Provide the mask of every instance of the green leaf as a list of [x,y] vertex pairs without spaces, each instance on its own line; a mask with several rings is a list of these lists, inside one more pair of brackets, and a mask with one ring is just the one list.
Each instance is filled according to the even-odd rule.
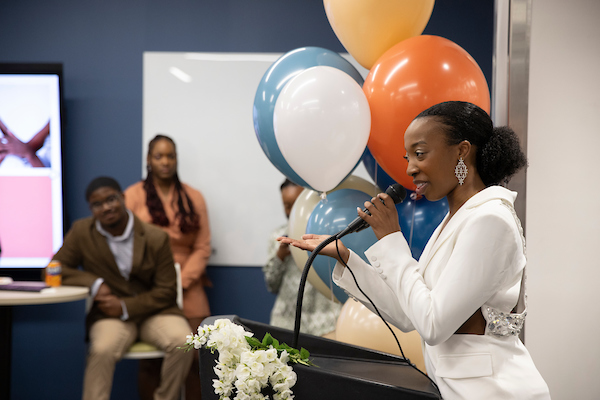
[[308,359],[310,355],[309,351],[304,348],[301,348],[300,353],[300,357],[303,359]]
[[267,347],[273,343],[273,337],[267,332],[264,337],[262,343],[263,345]]
[[262,347],[262,343],[257,339],[254,337],[250,337],[246,336],[246,339],[249,344],[252,348],[257,348]]
[[300,350],[291,347],[285,343],[281,343],[276,339],[272,337],[270,333],[266,333],[261,342],[256,337],[246,337],[247,341],[253,350],[267,350],[271,346],[276,349],[279,356],[285,350],[288,354],[290,363],[296,363],[308,366],[317,366],[309,360],[310,355],[309,351],[304,348]]
[[281,349],[283,350],[287,350],[288,352],[289,354],[289,350],[292,350],[292,348],[288,345],[286,343],[282,343],[280,346]]
[[272,338],[272,346],[277,349],[280,347],[280,344],[278,340],[274,338]]

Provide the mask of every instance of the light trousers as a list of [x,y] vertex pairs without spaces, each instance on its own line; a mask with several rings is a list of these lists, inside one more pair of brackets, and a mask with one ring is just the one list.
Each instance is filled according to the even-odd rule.
[[145,320],[139,327],[134,323],[114,318],[103,319],[94,323],[90,329],[89,336],[90,343],[84,380],[83,395],[83,400],[109,400],[111,391],[115,366],[132,344],[139,338],[143,341],[154,345],[165,352],[161,370],[160,384],[154,394],[154,400],[174,400],[179,398],[181,386],[188,374],[193,358],[193,352],[186,352],[178,347],[182,347],[191,331],[187,321],[184,317],[176,315],[155,315]]

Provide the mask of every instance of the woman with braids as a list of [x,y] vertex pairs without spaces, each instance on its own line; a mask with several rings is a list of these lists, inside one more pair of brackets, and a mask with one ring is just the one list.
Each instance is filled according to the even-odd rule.
[[[447,197],[450,211],[431,237],[418,261],[412,258],[410,249],[400,230],[396,208],[389,195],[381,194],[364,204],[370,215],[359,209],[358,213],[372,228],[378,240],[367,252],[368,264],[338,241],[330,244],[320,253],[336,258],[338,262],[333,272],[333,280],[373,310],[370,299],[386,320],[404,331],[417,330],[423,341],[423,350],[427,373],[435,381],[444,399],[550,399],[548,388],[519,337],[525,317],[525,242],[520,223],[513,206],[517,194],[501,186],[515,173],[528,163],[515,134],[509,127],[494,128],[491,119],[485,111],[470,103],[452,101],[436,105],[420,113],[406,130],[404,137],[408,174],[416,185],[416,192],[432,202]],[[304,235],[301,241],[282,237],[278,240],[312,251],[326,236]]]
[[[181,276],[183,291],[183,311],[191,326],[191,331],[195,331],[202,320],[210,315],[209,305],[204,287],[211,284],[205,273],[208,259],[211,253],[209,223],[205,201],[201,193],[180,181],[177,172],[177,156],[175,143],[170,137],[159,134],[150,141],[147,156],[147,175],[146,179],[131,186],[124,192],[126,205],[140,220],[158,225],[169,234],[174,260],[181,265]],[[140,376],[139,382],[141,398],[151,399],[154,389],[158,384],[161,360],[141,360],[140,365]],[[186,384],[186,398],[197,400],[201,397],[198,360],[193,363]]]

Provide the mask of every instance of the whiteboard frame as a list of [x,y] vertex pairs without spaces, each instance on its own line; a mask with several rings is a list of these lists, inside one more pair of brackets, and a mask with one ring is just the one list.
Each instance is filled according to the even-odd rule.
[[[211,229],[213,253],[208,263],[212,266],[262,266],[267,260],[268,241],[272,231],[286,223],[279,188],[285,177],[269,161],[259,144],[254,131],[252,111],[256,89],[265,72],[284,53],[197,53],[175,52],[145,52],[143,56],[143,104],[142,177],[146,175],[147,143],[159,132],[173,138],[177,145],[179,179],[202,192],[207,204]],[[343,54],[365,77],[368,71],[361,67],[347,54]],[[362,166],[354,174],[372,181]]]

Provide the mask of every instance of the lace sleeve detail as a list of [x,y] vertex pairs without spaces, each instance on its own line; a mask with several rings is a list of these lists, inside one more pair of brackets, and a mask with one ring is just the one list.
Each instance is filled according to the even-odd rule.
[[[486,334],[500,336],[519,335],[523,328],[527,312],[526,277],[526,267],[524,267],[521,281],[521,285],[519,299],[517,305],[517,313],[506,313],[486,305],[482,307],[483,314],[486,320]],[[502,201],[502,204],[507,207],[513,216],[521,237],[524,254],[526,258],[526,245],[522,225],[513,206],[507,201]]]

